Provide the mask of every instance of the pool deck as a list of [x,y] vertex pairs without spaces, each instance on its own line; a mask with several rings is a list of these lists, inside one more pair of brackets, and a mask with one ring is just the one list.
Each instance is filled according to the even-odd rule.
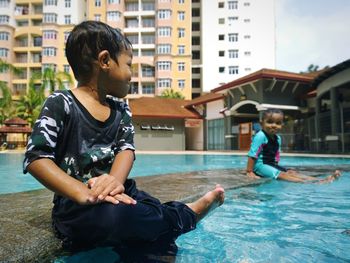
[[[17,193],[0,195],[0,234],[1,238],[0,255],[0,262],[49,262],[62,253],[60,241],[54,237],[51,227],[51,216],[52,200],[53,194],[48,189],[39,190]],[[224,170],[201,171],[185,173],[171,174],[156,176],[136,177],[138,188],[147,192],[158,198],[163,202],[174,200],[189,202],[193,201],[209,190],[213,189],[216,184],[221,184],[226,190],[262,184],[267,181],[264,179],[252,180],[245,175],[244,170],[238,169],[222,169]],[[311,175],[326,171],[326,169],[317,167],[310,172],[310,168],[306,169],[299,167],[297,168]],[[342,157],[350,158],[350,155],[306,155],[293,153],[292,156]],[[246,152],[234,152],[204,152],[204,154],[230,154],[245,155]],[[136,152],[140,153],[155,154],[184,154],[184,152]],[[203,152],[185,152],[187,154],[203,154]],[[19,151],[10,151],[13,153]]]

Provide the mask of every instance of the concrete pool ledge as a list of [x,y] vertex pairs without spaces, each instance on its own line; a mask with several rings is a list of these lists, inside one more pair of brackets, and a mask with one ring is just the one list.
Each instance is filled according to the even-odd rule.
[[[53,193],[48,190],[44,189],[18,193],[0,195],[0,234],[1,238],[0,255],[0,262],[49,262],[62,253],[60,241],[54,235],[51,228],[51,213]],[[241,170],[217,170],[213,171],[204,171],[156,176],[136,177],[138,188],[144,190],[158,198],[163,202],[174,200],[179,200],[187,202],[191,202],[209,190],[213,189],[215,185],[219,183],[226,189],[230,189],[260,184],[266,181],[264,179],[252,180],[244,175]]]

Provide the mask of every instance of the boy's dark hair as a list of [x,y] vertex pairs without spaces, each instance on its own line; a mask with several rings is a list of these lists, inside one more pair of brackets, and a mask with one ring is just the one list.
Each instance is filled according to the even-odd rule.
[[104,23],[97,21],[84,21],[74,27],[69,36],[66,45],[66,57],[73,71],[75,78],[79,81],[88,80],[92,73],[92,63],[98,59],[98,55],[101,51],[106,50],[108,51],[112,59],[117,62],[117,58],[121,50],[131,48],[132,44],[121,32],[119,29],[115,29]]
[[282,110],[273,108],[268,108],[270,109],[267,109],[263,111],[262,110],[261,121],[265,120],[268,116],[269,116],[273,114],[282,114],[280,115],[284,116],[284,114]]

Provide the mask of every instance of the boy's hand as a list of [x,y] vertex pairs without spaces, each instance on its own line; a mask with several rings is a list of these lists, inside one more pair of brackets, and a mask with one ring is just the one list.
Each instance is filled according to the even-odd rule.
[[91,178],[88,182],[88,186],[91,190],[89,200],[91,203],[95,203],[104,201],[109,202],[116,204],[120,202],[127,204],[136,204],[136,201],[124,193],[125,188],[116,178],[107,174],[100,175],[102,176]]

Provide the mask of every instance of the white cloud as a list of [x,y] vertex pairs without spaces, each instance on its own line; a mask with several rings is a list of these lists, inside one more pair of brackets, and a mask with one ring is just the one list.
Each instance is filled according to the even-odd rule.
[[[306,70],[310,64],[319,65],[321,68],[327,65],[332,66],[350,58],[350,36],[349,32],[350,18],[350,1],[336,0],[334,2],[343,2],[347,4],[343,5],[336,5],[332,8],[333,2],[326,1],[310,1],[315,4],[309,11],[305,6],[308,1],[288,0],[276,0],[276,28],[277,64],[275,68],[295,72]],[[328,6],[317,6],[317,4]]]

